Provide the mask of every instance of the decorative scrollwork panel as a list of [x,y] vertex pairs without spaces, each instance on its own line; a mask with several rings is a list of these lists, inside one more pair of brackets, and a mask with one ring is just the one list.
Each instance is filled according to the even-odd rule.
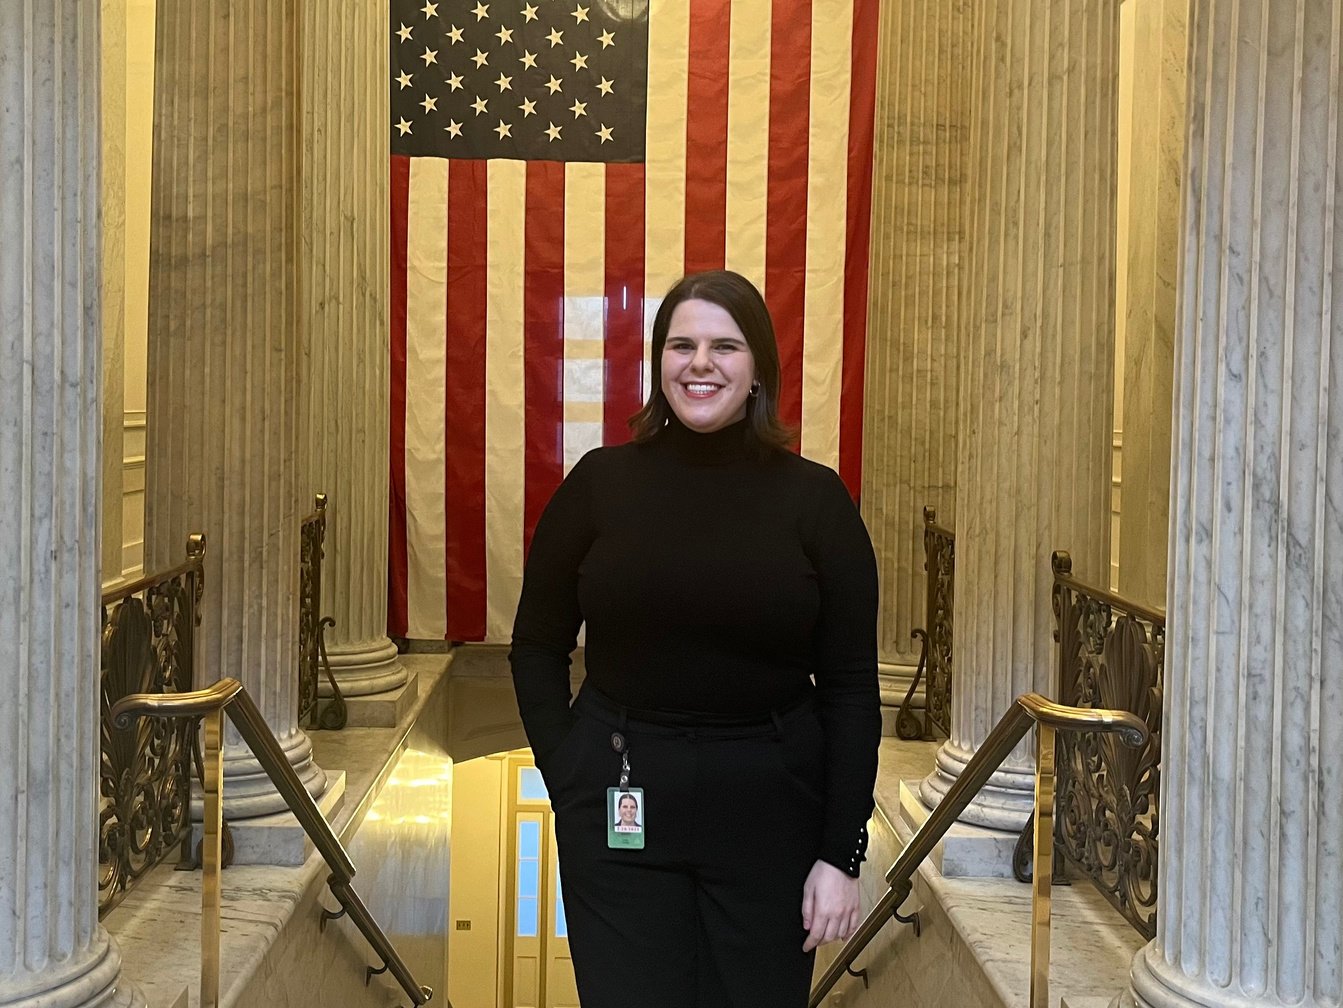
[[[897,732],[901,738],[930,740],[939,736],[949,738],[952,679],[952,641],[954,598],[955,537],[953,532],[937,524],[936,511],[931,507],[924,507],[924,536],[926,583],[926,615],[927,629],[917,628],[912,635],[921,642],[921,655],[914,679],[901,706],[897,720]],[[924,683],[925,706],[921,726],[914,712],[913,699],[921,679]]]
[[1165,617],[1102,590],[1090,588],[1073,579],[1067,553],[1054,556],[1055,583],[1053,597],[1059,655],[1059,701],[1067,705],[1128,710],[1143,719],[1151,733],[1148,743],[1140,749],[1128,748],[1110,734],[1060,735],[1058,748],[1056,842],[1059,855],[1084,874],[1147,939],[1155,936],[1162,699]]
[[195,686],[195,633],[199,623],[203,577],[204,539],[196,535],[189,546],[189,561],[170,572],[143,580],[104,596],[102,608],[99,851],[98,902],[101,915],[119,903],[134,884],[189,836],[191,779],[196,727],[191,721],[143,718],[127,729],[116,728],[110,717],[111,706],[130,693],[166,693],[191,691]]

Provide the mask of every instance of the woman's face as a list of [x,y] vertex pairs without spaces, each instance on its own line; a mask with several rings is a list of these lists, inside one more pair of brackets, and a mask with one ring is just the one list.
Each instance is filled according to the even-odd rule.
[[637,811],[637,805],[632,798],[622,798],[619,804],[619,814],[621,822],[627,824],[633,824],[635,820]]
[[717,304],[699,299],[689,299],[677,305],[672,314],[661,359],[661,383],[663,392],[679,420],[688,428],[700,433],[710,433],[741,420],[745,415],[751,385],[755,378],[754,358],[745,338],[728,312]]

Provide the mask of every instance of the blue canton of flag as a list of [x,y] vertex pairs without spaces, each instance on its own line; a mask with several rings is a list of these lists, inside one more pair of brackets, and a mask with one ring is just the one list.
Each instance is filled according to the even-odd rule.
[[647,0],[473,0],[393,0],[391,12],[391,149],[394,156],[608,162],[644,161],[648,63]]

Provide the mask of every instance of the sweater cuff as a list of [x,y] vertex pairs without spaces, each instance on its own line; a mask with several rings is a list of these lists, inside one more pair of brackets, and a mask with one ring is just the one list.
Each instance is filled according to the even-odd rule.
[[865,823],[855,830],[849,829],[840,832],[832,828],[827,829],[819,856],[820,859],[832,865],[851,877],[858,878],[860,873],[860,867],[865,858],[868,841],[867,827]]

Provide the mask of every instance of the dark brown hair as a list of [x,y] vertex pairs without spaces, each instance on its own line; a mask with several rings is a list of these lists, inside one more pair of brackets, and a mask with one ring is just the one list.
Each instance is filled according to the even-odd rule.
[[763,297],[754,285],[740,274],[725,269],[684,276],[670,289],[658,308],[652,329],[651,352],[651,394],[647,402],[628,422],[636,442],[647,441],[658,433],[672,416],[673,410],[662,390],[661,361],[673,312],[684,301],[695,299],[712,303],[727,311],[744,336],[753,357],[758,391],[747,399],[746,418],[751,437],[761,449],[788,448],[795,435],[779,418],[777,405],[781,382],[780,360],[773,324]]

